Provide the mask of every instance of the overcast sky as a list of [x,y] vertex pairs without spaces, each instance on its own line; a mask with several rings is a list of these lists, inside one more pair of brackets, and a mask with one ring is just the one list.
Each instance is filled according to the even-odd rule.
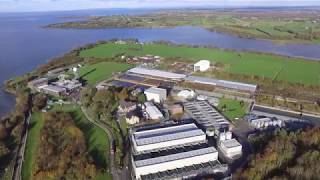
[[13,12],[36,11],[42,11],[65,10],[90,9],[93,8],[134,8],[165,7],[201,7],[216,6],[220,7],[241,6],[320,6],[320,0],[0,0],[0,12]]

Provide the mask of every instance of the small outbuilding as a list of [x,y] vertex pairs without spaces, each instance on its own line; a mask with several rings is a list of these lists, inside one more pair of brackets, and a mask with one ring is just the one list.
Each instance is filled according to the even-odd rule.
[[208,60],[202,60],[198,61],[195,65],[194,63],[194,71],[196,72],[198,71],[202,72],[207,71],[210,67],[210,61]]
[[235,139],[230,139],[228,140],[220,141],[220,143],[219,147],[223,154],[228,158],[233,158],[237,156],[240,156],[242,153],[242,145]]
[[180,91],[177,95],[179,98],[186,99],[190,99],[194,98],[195,94],[196,93],[192,90],[184,90]]

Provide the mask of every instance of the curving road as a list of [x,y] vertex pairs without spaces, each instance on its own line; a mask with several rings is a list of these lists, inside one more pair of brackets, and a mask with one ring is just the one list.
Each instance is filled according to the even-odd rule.
[[[129,174],[128,169],[124,168],[121,170],[116,168],[117,166],[115,163],[115,157],[113,147],[114,146],[110,145],[109,154],[110,154],[109,161],[109,169],[112,175],[113,179],[114,180],[121,180],[130,178]],[[114,142],[115,139],[113,134],[111,128],[103,123],[98,122],[93,119],[93,118],[89,116],[86,110],[82,105],[81,108],[81,109],[84,114],[89,121],[93,124],[97,126],[103,130],[108,136],[109,140],[111,143]]]

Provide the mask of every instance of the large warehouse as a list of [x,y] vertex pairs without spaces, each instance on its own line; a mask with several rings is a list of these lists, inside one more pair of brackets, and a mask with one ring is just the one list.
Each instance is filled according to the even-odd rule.
[[184,107],[185,109],[197,122],[199,124],[205,129],[207,135],[209,136],[213,136],[221,131],[228,130],[230,125],[229,121],[224,118],[220,113],[207,102],[205,101],[195,101],[193,102],[188,102],[184,103]]
[[167,127],[163,127],[159,128],[134,132],[131,137],[132,139],[132,145],[134,153],[138,153],[157,150],[179,145],[181,145],[193,143],[206,142],[206,136],[204,132],[195,125],[196,124],[191,123],[191,124],[176,125]]
[[[211,147],[207,144],[198,145],[181,147],[156,152],[137,155],[133,156],[133,160],[132,164],[133,164],[134,175],[136,179],[143,179],[142,176],[146,176],[152,174],[164,172],[172,170],[175,170],[190,166],[194,166],[203,164],[212,162],[216,162],[218,158],[218,154],[217,150],[213,147]],[[182,172],[176,171],[177,174]]]

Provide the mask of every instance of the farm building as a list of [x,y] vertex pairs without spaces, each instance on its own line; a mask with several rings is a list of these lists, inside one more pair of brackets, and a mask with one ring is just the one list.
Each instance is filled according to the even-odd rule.
[[163,127],[135,132],[131,135],[133,151],[136,153],[146,152],[150,151],[154,151],[180,145],[188,144],[193,143],[206,142],[206,136],[204,132],[195,125],[196,124],[190,123],[192,124],[175,125],[167,127]]
[[232,158],[234,157],[242,154],[242,145],[235,139],[230,139],[228,140],[220,141],[219,146],[220,149],[224,155],[228,158]]
[[166,100],[167,96],[167,90],[165,89],[152,87],[144,91],[145,96],[146,94],[147,101],[153,101],[157,103],[160,103]]
[[257,87],[257,85],[243,83],[230,81],[221,80],[209,78],[196,76],[189,76],[185,78],[185,81],[193,83],[216,86],[228,89],[232,89],[237,90],[244,91],[248,92],[253,93],[256,91]]
[[194,71],[196,72],[198,71],[202,72],[207,71],[210,67],[210,61],[206,60],[202,60],[198,61],[198,62],[194,64]]
[[146,109],[144,109],[149,119],[156,120],[162,119],[164,118],[162,113],[161,112],[153,103],[149,102],[145,102],[144,104],[145,108]]

